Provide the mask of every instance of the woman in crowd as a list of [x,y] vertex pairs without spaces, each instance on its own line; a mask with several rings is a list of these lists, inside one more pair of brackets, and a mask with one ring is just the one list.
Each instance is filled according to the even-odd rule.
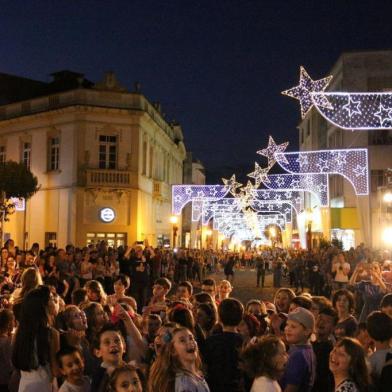
[[59,334],[57,330],[49,326],[49,322],[48,315],[52,313],[53,301],[51,292],[47,286],[41,286],[30,291],[25,297],[21,308],[19,325],[16,331],[12,357],[13,363],[16,369],[20,370],[21,376],[19,387],[19,392],[51,392],[53,387],[54,379],[58,374],[55,356],[60,347]]
[[333,294],[332,304],[338,313],[338,322],[335,328],[335,336],[339,338],[340,337],[354,337],[357,329],[358,323],[356,319],[353,314],[355,307],[354,297],[352,293],[346,289],[342,289],[337,291]]
[[350,338],[342,338],[335,346],[330,354],[329,365],[330,369],[333,374],[335,383],[335,392],[366,392],[369,384],[369,372],[366,364],[365,355],[363,348],[357,340]]

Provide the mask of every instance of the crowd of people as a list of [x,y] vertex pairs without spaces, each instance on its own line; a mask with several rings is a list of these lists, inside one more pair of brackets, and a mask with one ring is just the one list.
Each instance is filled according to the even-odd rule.
[[[106,391],[151,392],[339,392],[391,391],[392,382],[392,275],[388,253],[371,251],[363,246],[344,252],[332,246],[311,251],[263,248],[237,252],[153,248],[146,243],[127,247],[110,248],[104,242],[79,249],[69,244],[64,250],[51,247],[42,249],[35,243],[29,251],[19,250],[10,239],[0,251],[0,391],[41,392],[53,391],[68,392]],[[257,297],[245,303],[232,296],[238,270],[245,268],[254,271],[256,287],[265,287],[267,274],[272,274],[276,291],[272,301]],[[223,271],[222,280],[216,281],[208,274]]]

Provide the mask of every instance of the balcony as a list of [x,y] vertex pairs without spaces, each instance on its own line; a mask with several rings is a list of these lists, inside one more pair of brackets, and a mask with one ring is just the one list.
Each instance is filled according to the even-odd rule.
[[105,186],[110,187],[117,187],[121,188],[126,187],[131,187],[131,171],[119,170],[97,169],[86,169],[86,186],[89,187]]

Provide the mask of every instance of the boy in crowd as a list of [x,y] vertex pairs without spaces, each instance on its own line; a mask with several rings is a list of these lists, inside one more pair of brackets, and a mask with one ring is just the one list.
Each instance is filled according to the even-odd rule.
[[87,376],[84,376],[84,361],[81,353],[76,347],[66,346],[56,353],[56,358],[61,374],[65,379],[58,392],[90,392],[90,382]]
[[143,313],[144,315],[152,313],[159,314],[162,320],[164,319],[167,311],[169,302],[166,297],[171,288],[171,282],[166,278],[159,278],[154,282],[153,289],[153,294],[148,306],[143,309]]
[[182,281],[184,282],[180,282],[177,288],[176,293],[176,299],[179,300],[184,301],[188,306],[192,306],[190,301],[193,293],[193,288],[192,284],[188,281]]
[[244,313],[243,305],[237,299],[229,298],[221,302],[218,309],[219,318],[223,328],[222,332],[208,337],[202,349],[203,357],[207,366],[207,381],[212,392],[243,392],[243,374],[239,367],[239,352],[243,343],[241,335],[237,333],[237,328],[241,321]]
[[316,321],[316,340],[313,344],[313,350],[315,354],[317,364],[316,371],[316,377],[312,391],[317,392],[328,392],[333,390],[334,383],[334,379],[329,367],[329,355],[333,348],[334,342],[333,332],[338,320],[338,315],[336,311],[333,307],[329,306],[320,311]]
[[315,379],[316,361],[315,356],[310,342],[310,338],[314,330],[315,322],[313,314],[308,310],[302,307],[298,307],[288,314],[287,323],[285,329],[286,342],[290,345],[288,362],[283,376],[280,381],[283,392],[311,392]]
[[210,294],[213,299],[216,300],[216,283],[214,279],[210,278],[211,279],[206,279],[202,281],[201,287],[201,291]]
[[384,313],[380,311],[373,311],[367,318],[366,324],[369,335],[375,342],[375,352],[369,357],[369,361],[371,368],[371,374],[374,380],[377,381],[381,374],[381,372],[386,360],[387,354],[392,354],[392,349],[389,341],[392,339],[392,319]]
[[381,301],[380,306],[381,311],[386,314],[392,319],[392,293],[385,294]]
[[123,363],[123,355],[125,351],[125,343],[120,331],[110,324],[101,329],[97,337],[95,344],[95,355],[102,360],[101,366],[93,376],[91,388],[92,391],[102,392],[107,390],[109,378],[109,374],[117,367]]

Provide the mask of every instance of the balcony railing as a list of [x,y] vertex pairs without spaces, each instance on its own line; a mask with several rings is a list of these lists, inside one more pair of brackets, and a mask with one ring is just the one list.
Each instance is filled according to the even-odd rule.
[[131,187],[131,171],[118,170],[98,169],[88,169],[86,172],[86,186],[99,186],[122,187]]

